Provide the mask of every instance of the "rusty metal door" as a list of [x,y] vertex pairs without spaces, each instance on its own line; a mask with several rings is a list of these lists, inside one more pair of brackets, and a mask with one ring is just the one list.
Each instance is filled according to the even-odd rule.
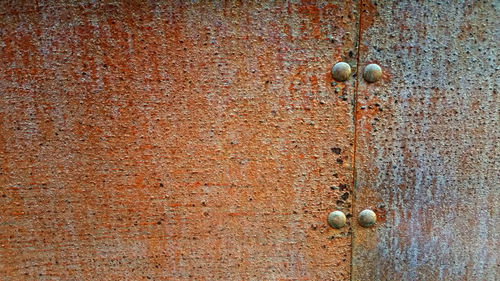
[[379,223],[371,228],[364,228],[354,223],[353,262],[352,280],[500,280],[499,248],[500,137],[499,104],[498,88],[500,81],[498,62],[500,36],[499,1],[370,1],[362,0],[359,68],[363,71],[368,63],[378,63],[382,68],[384,73],[380,82],[368,83],[359,77],[356,111],[356,179],[354,215],[365,209],[373,209],[378,215]]
[[2,1],[0,9],[0,162],[0,280],[346,280],[350,278],[351,236],[348,226],[338,230],[327,227],[326,217],[331,210],[342,209],[349,215],[353,174],[354,121],[353,114],[355,78],[339,84],[332,81],[330,69],[337,60],[356,64],[359,16],[357,1],[298,1],[266,3],[187,1],[157,3],[137,1]]
[[[107,2],[67,1],[0,1],[0,280],[498,280],[500,147],[498,49],[499,36],[498,3],[494,1],[298,1],[265,3],[120,1]],[[347,225],[338,229],[329,228],[326,217],[335,209],[347,215]],[[374,211],[378,221],[370,227],[361,227],[357,217],[364,209]],[[337,62],[347,62],[352,68],[351,76],[342,64],[334,82],[330,68]]]

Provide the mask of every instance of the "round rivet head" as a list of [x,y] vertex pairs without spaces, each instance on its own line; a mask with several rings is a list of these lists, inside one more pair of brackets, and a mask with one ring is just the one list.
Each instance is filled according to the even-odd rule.
[[349,64],[344,62],[337,62],[332,68],[332,75],[335,80],[340,82],[348,80],[351,74],[351,68]]
[[371,211],[373,210],[366,209],[362,211],[361,211],[359,215],[358,220],[359,224],[364,227],[369,227],[375,224],[377,219],[376,216],[375,212]]
[[366,81],[372,83],[377,82],[382,76],[382,70],[380,66],[376,64],[368,64],[364,69],[364,71],[363,76]]
[[345,226],[346,222],[346,218],[345,214],[341,211],[333,211],[335,212],[331,212],[328,217],[328,222],[330,226],[337,229],[342,227]]

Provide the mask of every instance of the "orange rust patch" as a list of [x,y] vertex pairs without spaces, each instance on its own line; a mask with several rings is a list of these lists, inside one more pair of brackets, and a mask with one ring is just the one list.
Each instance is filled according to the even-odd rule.
[[[6,3],[0,22],[0,73],[3,82],[0,86],[0,213],[0,276],[10,279],[99,279],[210,280],[271,279],[294,280],[350,280],[350,228],[335,230],[327,226],[326,217],[331,210],[340,208],[350,213],[351,199],[341,199],[352,187],[352,171],[348,160],[353,158],[352,80],[342,86],[342,100],[324,76],[334,61],[356,51],[357,30],[356,5],[339,0],[333,5],[319,1],[291,4],[269,3],[115,3],[40,4],[35,6],[13,1]],[[338,154],[331,151],[332,146],[341,150]]]

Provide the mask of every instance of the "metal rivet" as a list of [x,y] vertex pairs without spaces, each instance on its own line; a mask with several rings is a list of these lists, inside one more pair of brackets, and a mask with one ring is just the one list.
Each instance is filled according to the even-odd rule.
[[341,82],[349,79],[351,72],[351,68],[349,64],[344,62],[337,62],[332,68],[332,75],[334,79]]
[[331,212],[328,217],[328,222],[330,226],[337,229],[343,227],[346,223],[346,218],[345,214],[341,211],[333,211],[335,212]]
[[366,81],[372,83],[378,81],[382,76],[382,70],[380,66],[376,64],[369,64],[364,68],[364,72],[363,76]]
[[373,210],[366,209],[362,211],[361,211],[359,215],[358,220],[359,224],[364,227],[368,227],[373,225],[375,224],[377,219],[376,216],[375,212],[371,211]]

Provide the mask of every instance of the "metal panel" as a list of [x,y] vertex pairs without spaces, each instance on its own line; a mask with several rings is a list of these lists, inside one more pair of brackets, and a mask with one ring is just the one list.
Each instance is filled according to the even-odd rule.
[[353,280],[499,280],[499,222],[500,136],[498,87],[500,80],[498,68],[499,16],[499,1],[364,1],[361,10],[360,70],[369,63],[375,62],[382,66],[384,73],[381,81],[370,84],[359,78],[356,112],[356,161],[355,214],[365,208],[374,208],[380,220],[377,226],[370,228],[355,227],[353,251]]
[[171,4],[142,3],[138,1],[59,1],[2,1],[0,11],[0,280],[56,279],[75,280],[349,280],[351,239],[349,227],[335,230],[327,226],[326,219],[330,211],[341,208],[349,214],[353,156],[353,104],[354,79],[333,87],[329,68],[337,61],[346,60],[355,65],[358,22],[357,3],[348,1],[317,1],[261,3],[178,2]]

